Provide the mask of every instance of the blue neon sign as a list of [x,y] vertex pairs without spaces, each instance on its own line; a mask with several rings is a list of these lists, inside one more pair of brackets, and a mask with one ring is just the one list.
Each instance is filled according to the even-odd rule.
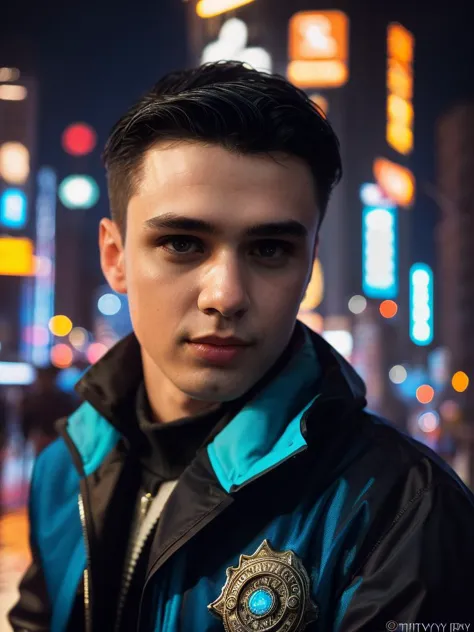
[[363,292],[367,297],[377,299],[394,299],[398,294],[398,246],[397,211],[394,206],[365,206],[362,215],[362,245],[363,273],[362,278]]
[[8,228],[17,229],[21,229],[26,225],[27,219],[27,196],[21,189],[9,188],[4,191],[0,198],[0,224]]
[[428,265],[421,263],[416,263],[410,269],[410,338],[417,346],[427,346],[433,341],[434,329],[434,292],[433,273],[431,269]]

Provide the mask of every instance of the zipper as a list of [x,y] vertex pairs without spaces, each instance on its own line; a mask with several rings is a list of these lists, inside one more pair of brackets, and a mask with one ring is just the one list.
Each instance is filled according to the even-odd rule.
[[[114,628],[115,632],[119,632],[122,621],[123,611],[136,568],[143,549],[155,526],[159,519],[165,504],[177,483],[176,479],[175,481],[163,482],[159,489],[158,494],[154,497],[149,493],[142,495],[140,502],[139,514],[137,524],[134,530],[135,534],[134,540],[128,556],[128,562],[126,570],[124,574],[118,603],[116,623]],[[152,505],[154,510],[149,511]]]
[[85,632],[92,632],[91,603],[90,576],[90,549],[88,537],[84,503],[82,494],[79,494],[78,501],[78,505],[82,528],[87,560],[87,564],[83,574],[84,593]]

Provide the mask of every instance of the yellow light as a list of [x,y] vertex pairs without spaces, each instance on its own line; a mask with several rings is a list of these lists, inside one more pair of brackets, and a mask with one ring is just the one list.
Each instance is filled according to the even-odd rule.
[[389,93],[393,93],[396,94],[402,98],[408,100],[412,100],[413,96],[413,75],[408,73],[404,67],[398,62],[396,60],[390,59],[388,63],[387,80],[387,86]]
[[388,88],[386,139],[388,144],[401,154],[406,155],[412,152],[414,144],[413,127],[414,112],[411,100],[413,96],[413,73],[414,39],[412,34],[399,24],[395,23],[389,26],[387,36],[388,61],[387,66],[387,90]]
[[28,149],[23,144],[16,142],[6,142],[0,146],[0,177],[9,183],[18,184],[24,184],[28,177],[30,169],[29,161],[30,157]]
[[204,18],[210,18],[232,10],[243,6],[249,4],[255,0],[199,0],[196,7],[196,12],[199,17]]
[[434,389],[429,385],[426,384],[419,387],[416,392],[416,397],[418,401],[422,404],[430,404],[434,397]]
[[52,334],[58,337],[68,336],[72,329],[72,322],[67,316],[61,315],[57,315],[50,319],[49,324],[49,328]]
[[310,100],[316,105],[317,105],[324,115],[327,115],[329,110],[329,102],[323,95],[316,93],[310,95]]
[[452,386],[454,390],[460,393],[466,391],[469,385],[469,378],[466,373],[462,371],[458,371],[453,375],[452,380]]
[[51,359],[51,362],[55,367],[63,369],[71,366],[73,361],[73,353],[72,349],[63,343],[52,346],[50,355]]
[[289,59],[293,61],[298,60],[332,60],[347,61],[348,56],[349,22],[347,15],[342,11],[301,11],[292,16],[289,23]]
[[386,195],[399,205],[407,207],[413,203],[415,192],[415,179],[412,172],[408,169],[398,164],[383,158],[379,158],[374,161],[373,171],[375,179]]
[[307,311],[311,311],[317,308],[323,300],[324,292],[324,279],[323,270],[319,259],[316,259],[313,265],[311,280],[306,291],[305,297],[300,305],[300,310]]
[[35,261],[33,251],[33,243],[30,239],[24,238],[0,237],[0,275],[13,276],[30,276],[34,275],[35,269]]
[[395,122],[387,124],[387,132],[386,139],[389,144],[400,153],[407,156],[413,149],[414,143],[414,139],[412,130],[405,126]]
[[401,124],[411,127],[414,117],[413,105],[406,100],[394,94],[388,96],[387,105],[387,111],[389,116],[392,120],[394,119]]
[[27,95],[27,90],[25,86],[4,84],[0,86],[0,100],[20,101],[25,99]]
[[322,61],[316,61],[298,60],[288,63],[287,75],[288,79],[296,86],[302,88],[330,88],[339,87],[348,82],[348,69],[346,64],[338,60]]
[[389,56],[408,64],[412,64],[414,55],[414,37],[409,31],[400,24],[396,23],[389,24],[388,33],[388,37],[387,44]]

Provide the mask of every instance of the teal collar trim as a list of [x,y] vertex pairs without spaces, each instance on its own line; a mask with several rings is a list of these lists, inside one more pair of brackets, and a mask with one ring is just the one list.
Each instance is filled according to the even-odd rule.
[[90,475],[100,466],[104,459],[115,446],[121,436],[119,432],[86,401],[69,417],[67,431],[71,439],[75,445],[81,457],[86,476]]
[[320,369],[315,350],[307,331],[305,329],[305,340],[303,345],[277,377],[252,401],[243,408],[207,447],[210,462],[221,485],[226,492],[232,492],[272,469],[306,447],[306,442],[301,432],[301,421],[305,413],[316,400],[315,391],[317,381],[320,376]]

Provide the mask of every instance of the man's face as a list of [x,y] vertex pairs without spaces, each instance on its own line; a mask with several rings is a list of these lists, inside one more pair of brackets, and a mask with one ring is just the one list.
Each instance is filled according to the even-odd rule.
[[118,282],[104,264],[104,251],[102,255],[104,271],[115,290],[127,293],[134,331],[140,343],[145,361],[154,366],[154,372],[190,398],[212,402],[231,401],[248,391],[278,359],[291,338],[299,306],[309,281],[315,250],[318,216],[314,183],[309,167],[294,157],[260,155],[252,156],[236,154],[218,146],[180,142],[155,146],[146,154],[141,181],[128,206],[125,245],[117,244],[117,266],[123,268]]

